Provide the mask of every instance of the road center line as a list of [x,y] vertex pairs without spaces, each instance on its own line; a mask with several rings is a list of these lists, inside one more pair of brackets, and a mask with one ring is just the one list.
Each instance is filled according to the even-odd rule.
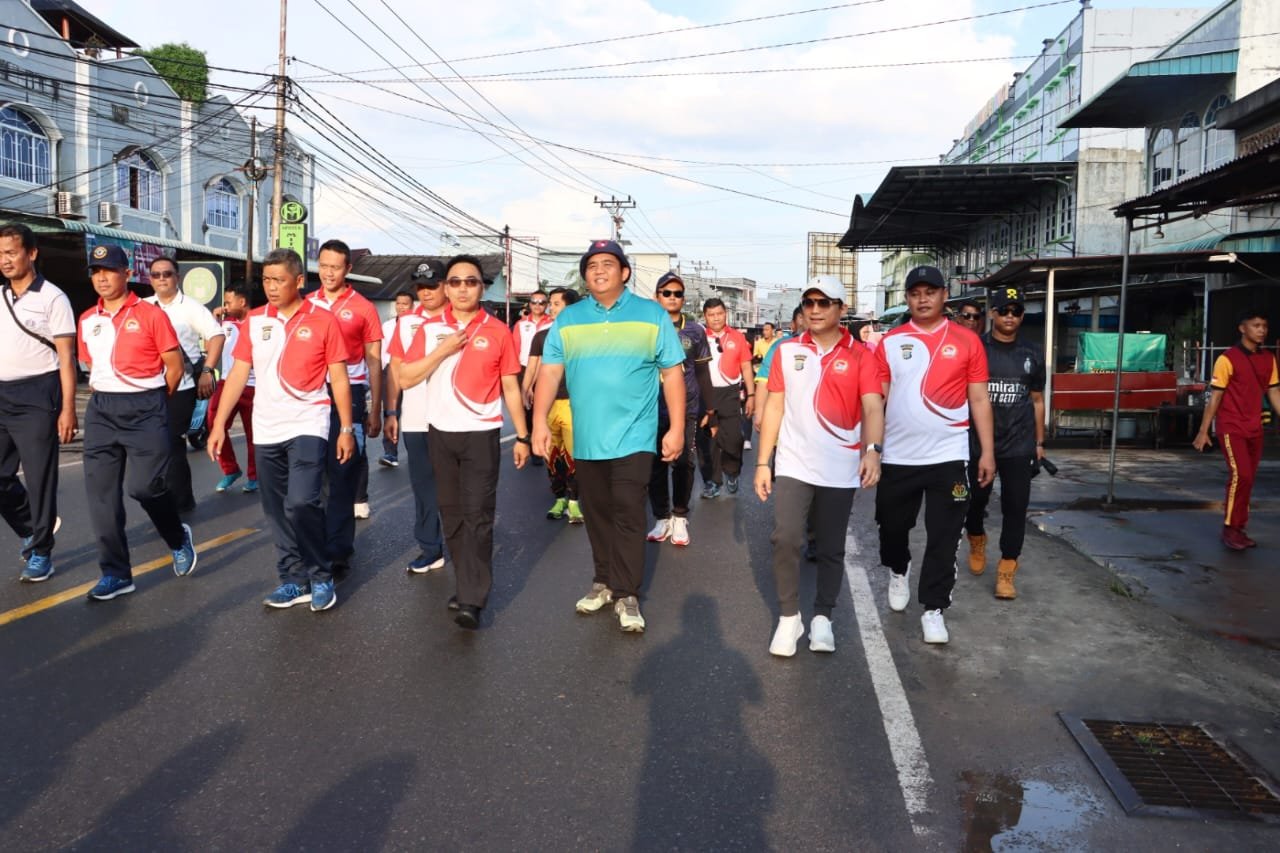
[[922,837],[930,832],[921,819],[928,813],[928,794],[933,785],[931,773],[914,718],[886,639],[865,567],[855,559],[859,553],[858,543],[852,531],[846,531],[845,568],[863,647],[898,779],[914,834]]
[[[51,608],[70,600],[86,595],[98,581],[91,581],[68,589],[5,612],[0,613],[0,627]],[[197,553],[202,554],[210,550],[259,532],[254,528],[242,528],[195,545]],[[134,578],[162,568],[172,567],[172,557],[162,557],[147,562],[133,568]]]

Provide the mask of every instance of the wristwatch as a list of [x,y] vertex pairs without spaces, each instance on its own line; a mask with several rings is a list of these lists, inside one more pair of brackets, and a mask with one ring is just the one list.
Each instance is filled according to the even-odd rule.
[[871,443],[866,445],[864,449],[869,451],[873,451],[880,454],[883,454],[883,445],[876,443]]
[[390,417],[399,417],[399,410],[383,410],[383,418]]
[[340,427],[339,434],[354,434],[355,430],[355,426],[346,426]]
[[515,438],[516,441],[527,445],[531,445],[531,437],[527,435],[523,437],[518,435]]

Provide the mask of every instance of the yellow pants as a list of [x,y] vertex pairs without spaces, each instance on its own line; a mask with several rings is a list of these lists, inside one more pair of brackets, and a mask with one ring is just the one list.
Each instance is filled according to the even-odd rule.
[[553,450],[561,450],[569,456],[573,457],[573,426],[570,405],[570,401],[566,399],[556,399],[549,410],[548,419],[548,425]]

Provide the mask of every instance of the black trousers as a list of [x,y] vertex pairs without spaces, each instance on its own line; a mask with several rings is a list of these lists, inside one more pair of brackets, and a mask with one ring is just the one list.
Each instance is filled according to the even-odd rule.
[[717,435],[712,439],[710,449],[711,479],[718,485],[723,485],[725,475],[736,477],[741,474],[744,443],[743,424],[739,386],[713,388],[712,401],[707,408],[716,410],[718,425]]
[[653,466],[654,453],[640,452],[616,459],[602,460],[576,460],[579,491],[594,563],[594,582],[603,584],[611,589],[615,597],[638,596],[644,580],[645,556],[646,493]]
[[[659,454],[654,455],[649,485],[649,502],[655,519],[663,519],[671,515],[687,518],[694,480],[696,448],[695,450],[696,417],[690,415],[686,420],[682,453],[673,463],[664,462]],[[662,437],[670,427],[670,419],[664,413],[659,416],[658,436],[659,450]],[[668,484],[668,470],[670,470],[670,484]]]
[[[1000,543],[1002,558],[1016,560],[1020,555],[1025,538],[1026,514],[1029,504],[1031,480],[1036,468],[1035,457],[1003,457],[996,459],[997,474],[1001,484],[1001,495],[1000,499],[1002,520]],[[984,521],[994,482],[983,488],[977,484],[976,461],[970,463],[972,497],[965,522],[965,530],[971,535],[985,534]]]
[[840,488],[817,486],[787,477],[778,477],[774,484],[773,572],[782,617],[799,613],[799,580],[802,555],[811,531],[816,543],[817,587],[813,615],[830,616],[836,604],[843,582],[846,533],[856,488]]
[[920,565],[918,599],[926,610],[948,608],[956,576],[955,560],[958,543],[970,499],[967,461],[950,461],[920,466],[884,464],[876,498],[876,519],[879,526],[881,563],[897,574],[905,573],[911,560],[908,535],[915,525],[922,501],[925,507],[926,549]]
[[341,424],[336,405],[331,405],[330,428],[326,460],[328,487],[328,495],[325,509],[326,541],[330,560],[346,563],[353,557],[355,532],[354,506],[356,502],[362,461],[367,464],[364,426],[367,415],[367,386],[363,384],[351,384],[351,415],[357,451],[345,462],[339,463],[336,454],[336,446]]
[[[28,379],[0,382],[0,514],[20,538],[32,537],[32,552],[48,556],[54,545],[53,529],[57,515],[58,458],[59,444],[56,425],[62,402],[60,374],[56,371]],[[20,464],[26,481],[26,487],[17,475]]]
[[437,482],[429,452],[428,432],[406,432],[401,434],[408,457],[409,476],[414,499],[414,537],[423,554],[433,561],[443,555],[444,543],[437,494]]
[[300,436],[281,443],[255,446],[262,507],[274,539],[277,556],[277,573],[281,582],[308,586],[312,580],[328,580],[332,578],[331,562],[324,547],[325,515],[323,484],[329,450],[325,439],[315,436]]
[[132,578],[131,565],[125,528],[126,518],[123,496],[125,492],[139,503],[171,550],[181,549],[185,538],[176,502],[169,490],[168,471],[171,457],[166,393],[164,388],[132,393],[92,393],[85,416],[83,462],[90,520],[97,542],[99,564],[103,575]]
[[197,399],[197,389],[194,387],[171,394],[167,400],[169,434],[171,449],[171,458],[168,475],[169,490],[180,512],[189,512],[195,508],[190,469],[187,454],[188,449],[187,436]]
[[428,433],[429,452],[436,479],[436,490],[445,540],[448,545],[455,571],[456,595],[459,604],[484,608],[492,587],[493,532],[500,461],[499,429],[470,432],[447,432],[431,427]]

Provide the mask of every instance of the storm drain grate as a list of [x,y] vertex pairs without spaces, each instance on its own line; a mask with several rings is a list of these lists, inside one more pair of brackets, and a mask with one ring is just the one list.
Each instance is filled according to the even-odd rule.
[[1209,733],[1202,725],[1086,719],[1058,714],[1128,814],[1177,817],[1246,819],[1280,824],[1280,786],[1242,752]]

